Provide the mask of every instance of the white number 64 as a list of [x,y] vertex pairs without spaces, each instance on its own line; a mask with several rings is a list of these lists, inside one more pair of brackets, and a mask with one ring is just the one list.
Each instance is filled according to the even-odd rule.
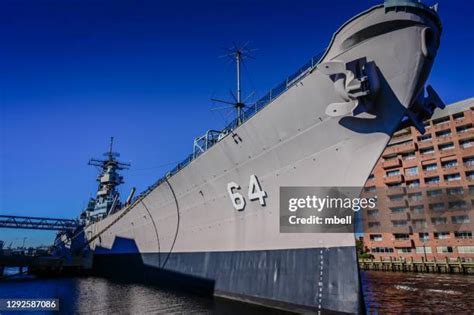
[[[266,205],[265,200],[267,196],[266,192],[262,189],[258,180],[256,176],[252,174],[250,177],[249,188],[248,193],[248,197],[250,201],[259,200],[260,205],[264,206]],[[232,202],[234,208],[240,211],[244,209],[246,203],[244,197],[239,193],[234,190],[240,190],[240,186],[234,182],[230,182],[227,186],[227,190]]]

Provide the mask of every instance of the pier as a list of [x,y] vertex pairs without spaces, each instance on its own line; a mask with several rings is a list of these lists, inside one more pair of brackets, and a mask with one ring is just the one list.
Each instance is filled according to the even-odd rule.
[[455,261],[447,259],[447,257],[443,260],[436,260],[436,258],[430,261],[426,260],[422,257],[421,261],[416,261],[412,258],[408,259],[402,258],[394,258],[390,257],[390,259],[383,260],[381,257],[379,260],[373,259],[359,259],[359,265],[361,270],[391,271],[394,272],[408,272],[437,273],[474,274],[474,262],[467,262],[458,257]]

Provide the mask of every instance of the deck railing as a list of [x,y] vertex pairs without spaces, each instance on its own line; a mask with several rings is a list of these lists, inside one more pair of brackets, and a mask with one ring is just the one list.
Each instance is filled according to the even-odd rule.
[[[313,57],[295,72],[275,87],[270,90],[262,97],[252,105],[247,108],[242,114],[241,123],[245,122],[281,95],[311,72],[311,71],[321,60],[324,55],[322,52]],[[191,153],[181,162],[176,165],[173,169],[144,191],[134,198],[132,204],[137,200],[144,197],[155,188],[165,181],[165,177],[172,176],[185,167],[192,161],[213,146],[213,145],[219,141],[212,141],[207,145],[206,150]],[[238,119],[235,119],[222,130],[222,133],[227,133],[239,126]]]

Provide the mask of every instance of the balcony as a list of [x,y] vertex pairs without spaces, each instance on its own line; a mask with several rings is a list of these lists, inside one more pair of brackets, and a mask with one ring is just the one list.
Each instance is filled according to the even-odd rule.
[[447,120],[439,123],[433,123],[433,130],[438,131],[440,131],[444,129],[449,126],[450,121],[448,118]]
[[463,163],[465,169],[468,170],[474,170],[474,161],[470,161]]
[[445,174],[460,172],[458,164],[447,164],[443,166],[442,167]]
[[[389,196],[387,204],[389,204],[391,208],[400,207],[406,207],[408,206],[408,202],[404,198],[398,199],[390,199],[390,197]],[[394,197],[392,196],[391,196],[392,198]]]
[[390,228],[390,231],[393,233],[411,233],[413,229],[411,227],[408,222],[406,225],[400,226],[393,226],[393,224]]
[[406,211],[396,212],[390,212],[390,220],[403,220],[408,221],[410,218],[409,213],[408,211],[410,210],[404,210]]
[[434,176],[438,174],[438,169],[433,169],[435,170],[427,170],[423,171],[423,175],[426,177],[429,177]]
[[424,212],[412,212],[410,215],[410,219],[415,220],[425,219],[429,217],[429,215],[423,211]]
[[458,132],[457,134],[459,139],[462,140],[472,138],[473,134],[474,134],[474,130],[472,128],[470,131],[462,132]]
[[389,196],[397,195],[401,194],[405,194],[405,188],[403,187],[388,187],[387,189],[387,193],[385,193]]
[[425,198],[422,194],[420,198],[412,198],[408,197],[407,201],[409,206],[415,206],[424,204]]
[[445,144],[446,143],[452,142],[453,141],[453,137],[451,133],[450,135],[442,135],[438,137],[437,138],[437,143],[441,145]]
[[454,119],[454,124],[456,127],[459,126],[464,125],[466,121],[466,117],[464,115],[463,117],[457,118]]
[[383,162],[382,163],[382,168],[386,169],[390,168],[399,167],[402,165],[401,160],[400,158],[394,158],[396,159],[387,160]]
[[439,150],[439,156],[443,158],[443,157],[447,157],[455,154],[455,147],[451,148],[442,150]]
[[405,180],[411,180],[418,179],[420,176],[418,172],[414,173],[415,172],[407,173],[409,172],[405,173]]
[[401,175],[397,175],[384,177],[383,182],[386,184],[392,184],[401,183],[405,180],[404,179],[403,175],[399,174]]
[[395,239],[393,242],[394,247],[412,247],[412,241],[409,239]]
[[386,148],[384,155],[400,154],[401,153],[412,152],[417,150],[417,144],[412,141],[410,141],[406,143],[397,144]]
[[429,147],[432,147],[433,146],[433,142],[432,139],[428,139],[430,140],[426,140],[420,141],[416,144],[418,144],[418,148],[421,149]]

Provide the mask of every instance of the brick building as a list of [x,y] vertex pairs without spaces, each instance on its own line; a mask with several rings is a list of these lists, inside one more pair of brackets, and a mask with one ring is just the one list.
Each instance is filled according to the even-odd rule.
[[436,111],[431,120],[425,123],[426,132],[423,136],[413,127],[406,128],[395,133],[367,181],[365,187],[365,194],[377,194],[378,200],[377,209],[366,210],[364,224],[364,244],[376,258],[401,257],[419,260],[423,257],[429,260],[461,257],[465,260],[474,260],[474,115],[474,97],[448,106],[443,110]]

